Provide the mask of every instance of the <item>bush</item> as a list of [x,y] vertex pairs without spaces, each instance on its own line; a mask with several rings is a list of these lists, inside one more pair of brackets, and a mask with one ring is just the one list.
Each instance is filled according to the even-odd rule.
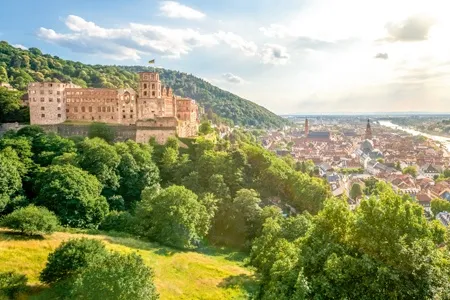
[[23,208],[19,208],[3,218],[1,222],[2,226],[15,230],[19,230],[22,234],[31,235],[44,234],[48,234],[53,233],[56,229],[59,223],[58,219],[55,214],[51,212],[47,209],[43,207],[37,207],[33,205],[28,206]]
[[106,299],[110,300],[119,299],[131,299],[135,300],[146,299],[158,299],[159,296],[153,283],[153,279],[154,275],[152,269],[146,266],[140,255],[134,254],[123,255],[116,252],[105,257],[97,263],[91,265],[78,275],[76,279],[72,282],[68,283],[68,290],[70,290],[71,299],[82,299],[89,300]]
[[95,122],[90,125],[89,126],[88,133],[88,137],[91,138],[98,137],[103,139],[107,142],[109,143],[113,142],[114,139],[116,134],[114,129],[106,124],[104,123]]
[[1,273],[0,274],[0,299],[3,295],[9,298],[14,298],[14,296],[18,293],[22,291],[26,288],[27,281],[27,277],[25,275],[14,273],[16,272],[3,272]]
[[132,234],[136,232],[136,218],[132,216],[129,212],[123,212],[111,211],[105,218],[99,226],[99,230],[110,231],[124,232]]
[[85,238],[80,239],[73,239],[63,243],[52,253],[48,257],[47,263],[40,275],[40,280],[45,283],[51,284],[61,281],[77,274],[84,268],[88,267],[91,264],[97,259],[107,255],[108,253],[103,243],[97,240]]

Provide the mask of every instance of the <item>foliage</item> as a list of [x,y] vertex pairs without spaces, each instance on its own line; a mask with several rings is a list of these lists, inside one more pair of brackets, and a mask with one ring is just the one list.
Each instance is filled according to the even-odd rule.
[[21,98],[23,93],[19,91],[11,91],[4,87],[0,87],[0,108],[1,106],[0,115],[0,123],[4,123],[14,121],[24,121],[17,117],[21,107]]
[[13,272],[0,272],[0,296],[5,295],[9,299],[15,299],[15,296],[20,292],[25,290],[27,282],[27,276]]
[[206,110],[208,118],[217,122],[224,122],[240,125],[266,127],[281,127],[289,122],[261,106],[218,88],[203,80],[192,75],[176,71],[137,66],[116,66],[88,65],[77,62],[62,59],[56,56],[52,56],[47,54],[43,55],[39,49],[33,48],[26,50],[15,48],[3,41],[0,45],[0,77],[2,72],[6,73],[5,78],[14,87],[22,91],[27,88],[28,83],[36,81],[40,82],[45,81],[72,82],[84,87],[111,88],[137,87],[138,76],[137,72],[148,71],[158,72],[162,81],[167,85],[173,88],[175,94],[197,100]]
[[388,189],[384,189],[378,196],[363,200],[355,212],[351,212],[345,200],[332,199],[327,201],[323,210],[312,218],[312,224],[307,231],[305,236],[291,242],[279,237],[281,229],[279,223],[272,220],[267,221],[260,238],[256,239],[252,251],[252,262],[263,276],[260,299],[272,299],[276,294],[278,299],[431,299],[445,299],[449,297],[449,252],[438,248],[444,240],[445,228],[435,222],[429,223],[425,218],[421,207]]
[[22,188],[22,183],[20,174],[13,159],[10,158],[4,155],[6,151],[0,151],[0,212],[4,210],[7,205],[11,200],[11,196],[18,193]]
[[434,216],[435,216],[440,212],[450,212],[450,203],[449,201],[437,198],[431,201],[431,210]]
[[93,122],[95,123],[90,124],[89,126],[88,133],[88,137],[91,138],[97,137],[103,139],[108,143],[112,143],[115,138],[116,133],[114,129],[105,123]]
[[351,188],[350,193],[350,197],[353,199],[357,199],[359,197],[363,195],[363,191],[360,184],[358,183],[354,183]]
[[137,222],[139,221],[128,212],[123,212],[111,211],[100,224],[99,227],[100,230],[111,231],[123,232],[130,233],[135,233],[137,229]]
[[414,166],[409,166],[407,167],[402,170],[403,174],[408,174],[414,177],[416,177],[418,173],[417,168]]
[[143,299],[160,299],[153,282],[154,274],[151,268],[145,265],[141,257],[134,253],[125,255],[117,253],[112,253],[99,260],[94,264],[90,264],[85,270],[77,276],[73,283],[69,283],[70,296],[69,299],[90,299],[94,300],[101,299],[137,299],[135,300]]
[[158,195],[152,196],[143,194],[143,198],[138,211],[138,219],[142,228],[142,234],[164,244],[180,248],[195,248],[208,231],[210,222],[210,216],[207,211],[205,206],[199,201],[196,194],[182,186],[171,186],[163,190]]
[[53,165],[40,172],[37,177],[34,188],[38,193],[35,201],[39,205],[45,206],[59,217],[62,224],[65,224],[76,227],[82,227],[99,224],[108,211],[108,205],[106,199],[100,195],[101,189],[101,185],[95,177],[80,169],[71,165]]
[[210,134],[214,132],[214,128],[213,130],[211,123],[207,120],[201,123],[198,130],[200,135],[206,135]]
[[33,205],[28,206],[23,208],[20,208],[5,216],[1,221],[1,225],[7,228],[20,231],[22,234],[29,235],[49,234],[53,233],[56,229],[59,223],[58,219],[55,214],[51,212],[47,209],[43,207],[37,207]]
[[45,283],[52,284],[68,279],[83,271],[83,269],[98,261],[98,259],[107,255],[108,253],[103,243],[97,240],[86,238],[82,238],[80,239],[72,239],[66,242],[64,242],[52,253],[48,257],[47,263],[40,275],[40,280]]

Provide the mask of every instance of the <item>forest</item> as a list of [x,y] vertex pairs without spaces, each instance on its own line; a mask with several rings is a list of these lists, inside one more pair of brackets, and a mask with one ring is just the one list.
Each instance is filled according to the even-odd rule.
[[83,87],[106,88],[117,88],[128,87],[137,88],[138,77],[137,72],[148,71],[155,71],[160,73],[160,77],[163,83],[172,87],[176,95],[193,98],[203,107],[210,118],[215,121],[221,120],[231,125],[252,126],[266,128],[279,128],[289,122],[255,103],[218,88],[205,81],[190,74],[166,69],[137,66],[115,66],[89,65],[64,59],[47,54],[43,54],[38,48],[32,48],[25,50],[13,47],[4,41],[0,41],[0,82],[7,82],[20,91],[26,91],[27,85],[31,82],[53,81],[60,82],[72,82]]
[[[74,137],[66,138],[44,132],[38,127],[30,126],[5,134],[0,140],[0,202],[1,226],[27,236],[47,236],[56,231],[71,229],[117,232],[177,249],[199,251],[207,246],[237,249],[247,256],[247,265],[255,271],[258,288],[251,296],[256,299],[446,299],[450,296],[450,254],[448,248],[449,231],[438,222],[426,220],[422,208],[407,196],[398,195],[384,182],[374,183],[371,196],[352,212],[346,200],[333,198],[324,180],[304,173],[305,166],[294,162],[290,157],[279,158],[259,145],[251,131],[237,130],[222,140],[206,122],[201,125],[201,137],[190,139],[171,138],[163,146],[151,141],[147,144],[138,144],[132,141],[113,143],[96,128],[88,138]],[[94,299],[104,294],[109,299],[158,299],[158,292],[153,282],[153,268],[143,265],[139,254],[125,254],[107,250],[99,240],[77,239],[64,242],[50,254],[39,280],[50,288],[36,295],[37,299]],[[27,280],[22,273],[0,273],[0,292],[14,296]]]

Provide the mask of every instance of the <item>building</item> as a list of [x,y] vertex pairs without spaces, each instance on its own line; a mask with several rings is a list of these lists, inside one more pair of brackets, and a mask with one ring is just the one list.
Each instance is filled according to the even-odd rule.
[[436,219],[440,221],[443,225],[448,226],[450,225],[450,213],[448,212],[441,212],[436,215]]
[[136,131],[134,135],[130,134],[127,128],[127,136],[133,136],[137,142],[147,142],[149,138],[154,137],[160,142],[164,142],[169,136],[177,135],[181,137],[188,137],[197,135],[199,122],[198,106],[194,100],[175,96],[171,88],[162,84],[157,72],[140,72],[139,77],[138,93],[130,88],[121,89],[99,88],[83,88],[70,83],[57,83],[53,82],[33,83],[29,84],[28,91],[30,106],[30,123],[38,125],[58,125],[68,121],[79,124],[95,122],[102,122],[115,125],[134,126]]
[[367,121],[367,124],[365,134],[365,139],[372,140],[373,136],[372,137],[372,132],[369,118]]
[[30,110],[30,124],[35,125],[49,125],[62,123],[67,120],[66,111],[66,107],[65,90],[73,88],[81,88],[75,84],[69,83],[43,82],[36,82],[28,84],[28,99]]

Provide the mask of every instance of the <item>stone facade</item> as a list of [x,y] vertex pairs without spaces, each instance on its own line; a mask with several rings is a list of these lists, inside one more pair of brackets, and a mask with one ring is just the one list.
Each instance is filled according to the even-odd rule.
[[78,86],[70,83],[42,82],[38,82],[34,83],[30,83],[28,87],[28,97],[30,109],[30,123],[38,125],[54,124],[58,124],[66,121],[66,101],[64,93],[65,89],[70,88],[79,88]]
[[84,123],[97,122],[129,126],[134,125],[135,141],[146,142],[150,137],[154,137],[161,142],[166,140],[168,136],[176,134],[181,137],[197,136],[199,120],[198,106],[194,100],[175,96],[171,88],[163,85],[159,78],[159,74],[155,72],[143,72],[138,74],[140,79],[137,93],[132,89],[82,88],[72,84],[54,83],[49,82],[41,83],[31,83],[28,88],[30,103],[31,124],[47,125],[58,124],[68,121]]

